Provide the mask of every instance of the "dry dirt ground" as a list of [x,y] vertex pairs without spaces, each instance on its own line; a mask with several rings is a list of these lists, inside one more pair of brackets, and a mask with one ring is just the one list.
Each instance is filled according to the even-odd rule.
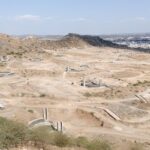
[[[86,136],[92,138],[99,137],[109,141],[116,146],[121,143],[130,142],[139,142],[145,145],[146,150],[150,149],[150,66],[150,54],[141,52],[109,48],[87,48],[83,49],[73,49],[57,51],[43,49],[43,53],[32,53],[24,54],[21,59],[10,56],[9,62],[1,62],[0,69],[0,103],[4,105],[5,109],[0,110],[0,116],[6,117],[15,120],[22,122],[26,124],[33,119],[42,118],[42,108],[48,108],[49,112],[49,120],[54,122],[59,121],[63,121],[63,132],[69,134],[76,136]],[[81,86],[84,79],[87,83],[85,84],[100,83],[100,87],[88,87]],[[69,67],[69,72],[65,71],[67,67]]]

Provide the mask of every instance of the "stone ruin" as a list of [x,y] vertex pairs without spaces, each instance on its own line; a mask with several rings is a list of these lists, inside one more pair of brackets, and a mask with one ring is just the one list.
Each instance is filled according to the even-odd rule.
[[31,129],[32,128],[43,126],[47,126],[50,127],[54,130],[59,132],[63,132],[63,123],[60,121],[56,122],[48,120],[48,108],[44,108],[43,111],[43,118],[35,119],[29,122],[28,125]]
[[105,87],[109,87],[104,83],[103,84],[102,80],[91,79],[87,80],[84,78],[83,77],[83,81],[82,79],[80,85],[84,87],[91,88]]

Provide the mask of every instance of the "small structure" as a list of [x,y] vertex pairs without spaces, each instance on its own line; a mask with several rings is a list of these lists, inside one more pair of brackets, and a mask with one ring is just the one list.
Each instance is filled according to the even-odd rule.
[[71,71],[70,70],[70,67],[68,65],[65,70],[67,72]]
[[120,117],[118,116],[113,112],[106,108],[100,108],[102,109],[111,117],[115,120],[117,121],[121,121]]
[[35,119],[29,122],[28,125],[31,129],[32,128],[43,126],[48,126],[55,130],[59,132],[63,132],[63,123],[59,121],[57,122],[49,121],[48,118],[48,108],[44,108],[43,111],[43,118]]
[[85,64],[86,65],[80,65],[80,68],[89,68],[89,66]]
[[141,95],[135,95],[138,99],[139,100],[143,103],[148,103],[147,99],[145,98]]
[[9,61],[9,57],[7,56],[0,56],[0,61],[3,62],[8,62]]
[[69,66],[68,65],[65,69],[65,72],[76,72],[74,73],[79,72],[86,70],[85,69],[86,65],[84,66],[82,66],[74,68]]
[[14,75],[14,73],[8,72],[0,72],[0,77],[10,76]]
[[81,82],[81,86],[90,88],[94,88],[95,86],[95,88],[103,86],[105,86],[102,82],[101,80],[95,81],[97,80],[86,80],[84,77],[83,80]]

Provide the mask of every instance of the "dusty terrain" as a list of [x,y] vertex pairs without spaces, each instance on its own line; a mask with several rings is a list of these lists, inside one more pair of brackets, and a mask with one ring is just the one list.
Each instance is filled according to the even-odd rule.
[[[134,51],[107,47],[86,47],[82,48],[65,48],[58,50],[42,48],[38,52],[27,50],[30,52],[21,54],[21,57],[13,54],[7,54],[9,58],[6,62],[0,62],[0,102],[5,108],[0,111],[0,116],[6,117],[15,120],[22,122],[26,124],[33,119],[42,118],[42,108],[48,108],[50,121],[63,121],[63,132],[69,134],[76,136],[99,137],[107,140],[117,145],[128,141],[144,143],[146,148],[150,149],[150,88],[150,54],[148,53]],[[82,86],[84,80],[86,85],[92,85],[90,86]],[[94,86],[97,82],[99,86]]]

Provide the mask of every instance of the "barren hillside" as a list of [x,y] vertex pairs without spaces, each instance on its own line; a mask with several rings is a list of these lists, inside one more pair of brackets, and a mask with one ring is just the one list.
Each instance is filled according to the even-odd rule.
[[21,122],[30,127],[29,125],[37,125],[41,120],[47,125],[45,120],[54,127],[58,127],[58,122],[63,124],[61,130],[65,133],[76,137],[83,136],[90,138],[99,138],[109,141],[117,150],[128,149],[122,145],[125,143],[138,143],[144,145],[144,150],[150,150],[150,130],[150,92],[149,88],[150,84],[150,54],[148,53],[133,51],[131,49],[115,48],[116,45],[112,43],[93,36],[83,36],[71,34],[57,41],[52,41],[35,38],[27,38],[21,39],[5,35],[0,35],[0,52],[1,56],[0,63],[0,105],[1,103],[0,116],[2,117]]
[[56,50],[67,48],[83,48],[91,46],[106,47],[119,47],[119,45],[113,43],[102,39],[100,37],[96,36],[81,35],[75,34],[68,34],[68,35],[63,37],[62,39],[54,41],[48,40],[44,40],[33,37],[26,38],[22,39],[6,35],[1,34],[0,37],[0,48],[1,52],[6,52],[7,54],[15,52],[14,53],[20,52],[19,53],[34,51],[38,50],[42,48]]

